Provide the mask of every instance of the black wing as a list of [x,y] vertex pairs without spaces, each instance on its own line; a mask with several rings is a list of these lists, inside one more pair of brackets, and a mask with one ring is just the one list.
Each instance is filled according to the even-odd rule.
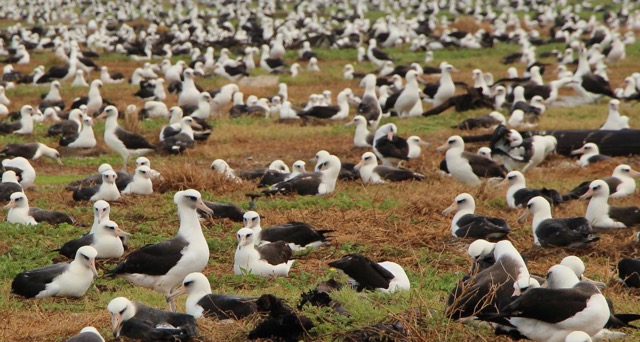
[[257,186],[260,187],[265,187],[273,185],[280,182],[284,181],[287,176],[289,176],[289,173],[283,173],[276,170],[269,170],[264,173]]
[[548,246],[560,247],[567,246],[579,246],[585,243],[595,241],[599,238],[593,238],[589,237],[590,226],[587,220],[582,217],[577,218],[561,219],[546,219],[539,224],[535,232],[541,245],[545,247]]
[[195,320],[192,315],[186,315],[194,319],[194,326],[188,329],[180,328],[156,328],[157,322],[132,318],[124,322],[120,331],[120,336],[128,337],[136,340],[149,341],[171,342],[176,341],[186,341],[193,337],[197,336],[197,330],[195,327]]
[[208,294],[200,299],[197,303],[199,305],[204,309],[204,315],[209,316],[213,316],[221,320],[230,318],[235,319],[241,319],[255,313],[257,308],[256,302],[257,298],[253,297],[244,297],[231,295],[217,294]]
[[59,263],[36,269],[23,272],[19,274],[13,279],[12,286],[12,292],[25,297],[30,298],[34,297],[44,290],[47,284],[51,282],[56,277],[66,271],[69,265],[68,263]]
[[48,135],[51,136],[61,135],[65,136],[70,135],[74,135],[78,134],[78,130],[79,126],[78,123],[72,120],[64,120],[53,125],[49,127],[48,131]]
[[613,220],[618,221],[624,223],[627,227],[631,227],[637,225],[640,221],[640,208],[636,206],[624,207],[613,206],[609,206],[609,215]]
[[329,119],[335,115],[339,112],[340,108],[336,106],[314,106],[308,110],[298,113],[298,116],[303,117],[313,117],[321,119]]
[[457,237],[463,237],[480,239],[494,239],[503,237],[510,232],[508,223],[504,220],[499,218],[493,218],[472,214],[468,214],[461,217],[457,222],[459,228],[456,232]]
[[62,223],[73,224],[74,220],[66,214],[58,211],[53,211],[38,209],[40,208],[31,207],[29,210],[29,214],[38,222],[46,222],[52,225],[57,225]]
[[[242,222],[245,211],[235,205],[215,202],[204,201],[205,205],[209,208],[213,210],[213,218],[227,218],[235,222]],[[198,210],[201,216],[206,215],[204,211]]]
[[500,165],[491,159],[475,154],[465,151],[462,156],[468,160],[473,172],[480,177],[490,178],[497,177],[503,178],[507,175],[507,170],[501,165]]
[[151,145],[145,138],[140,135],[135,133],[129,132],[118,127],[115,132],[116,137],[122,141],[128,149],[155,149],[155,146]]
[[266,228],[261,231],[260,236],[261,240],[270,242],[281,241],[289,243],[294,243],[300,246],[304,246],[317,241],[327,241],[328,237],[323,234],[334,231],[332,230],[317,230],[309,224],[304,222],[290,222],[285,224]]
[[379,103],[374,97],[370,96],[363,96],[362,101],[357,108],[357,114],[364,116],[367,121],[377,120],[380,114],[380,108]]
[[404,168],[399,168],[381,165],[374,168],[374,172],[378,174],[382,178],[394,182],[409,180],[422,180],[427,177],[423,175]]
[[534,288],[527,291],[508,305],[504,307],[501,315],[508,317],[521,317],[534,319],[549,323],[557,323],[565,320],[573,316],[586,308],[588,299],[594,294],[590,292],[580,291],[576,291],[575,288],[563,289]]
[[16,121],[12,122],[8,122],[0,124],[0,134],[8,134],[20,129],[22,127],[20,121]]
[[60,254],[72,259],[75,258],[76,253],[79,248],[85,246],[91,245],[94,237],[93,234],[86,234],[79,238],[66,242],[59,250]]
[[10,196],[15,192],[21,192],[23,191],[21,185],[17,183],[9,182],[5,182],[7,183],[0,183],[0,200],[6,201],[10,201]]
[[609,82],[602,77],[595,74],[591,73],[582,76],[582,82],[581,84],[584,89],[592,93],[604,95],[612,98],[616,99],[617,97],[611,88]]
[[388,288],[390,280],[394,278],[394,275],[386,269],[363,255],[357,254],[349,254],[338,260],[329,263],[328,265],[342,270],[350,277],[360,284],[358,290],[367,289],[372,290],[378,288]]
[[384,136],[375,141],[375,146],[379,153],[386,157],[397,158],[403,160],[408,160],[409,147],[405,139],[395,136],[390,140],[385,136]]
[[556,205],[562,202],[562,197],[556,190],[543,188],[544,189],[529,189],[525,188],[519,190],[514,193],[514,198],[516,207],[526,207],[529,200],[535,197],[540,196],[544,197],[550,204]]
[[181,258],[183,249],[188,246],[188,242],[179,236],[175,238],[152,245],[147,245],[129,254],[126,259],[122,262],[113,270],[108,273],[112,275],[138,273],[152,275],[163,275],[176,265]]
[[291,249],[287,243],[282,241],[275,242],[263,245],[256,248],[260,254],[262,259],[266,261],[272,265],[277,265],[281,264],[286,263],[293,258],[293,253]]
[[321,174],[315,174],[301,175],[289,180],[274,184],[270,189],[261,191],[265,194],[270,195],[280,193],[284,194],[295,193],[302,195],[317,195],[319,186],[321,183]]
[[76,201],[88,200],[99,191],[100,185],[93,185],[95,186],[80,188],[74,190],[73,195],[73,199]]

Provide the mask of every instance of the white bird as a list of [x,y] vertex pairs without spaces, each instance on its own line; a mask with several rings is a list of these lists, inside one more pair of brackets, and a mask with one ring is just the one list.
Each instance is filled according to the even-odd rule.
[[249,274],[253,274],[267,277],[288,276],[289,271],[294,262],[292,259],[292,252],[287,243],[280,241],[259,246],[254,245],[258,237],[251,228],[242,228],[237,232],[238,246],[235,253],[233,270],[236,275]]
[[89,85],[85,79],[84,78],[84,72],[82,69],[78,69],[77,71],[76,69],[75,77],[71,85],[71,87],[89,87]]
[[123,159],[123,170],[126,170],[127,163],[130,156],[138,156],[149,153],[155,150],[155,146],[151,145],[145,138],[137,134],[129,132],[121,128],[118,123],[118,109],[114,106],[108,106],[98,118],[106,117],[104,136],[104,140],[108,147],[110,148],[120,155]]
[[616,99],[609,100],[609,109],[608,116],[604,124],[600,128],[600,130],[619,130],[629,128],[628,121],[628,117],[627,120],[622,119],[627,117],[625,116],[621,116],[619,111],[620,101]]
[[121,194],[136,194],[149,195],[153,193],[153,186],[151,180],[153,176],[150,167],[145,165],[137,167],[134,174],[131,182],[122,190]]
[[6,169],[16,169],[19,171],[15,173],[20,174],[20,185],[25,189],[26,189],[34,185],[36,177],[36,172],[35,170],[28,160],[23,157],[16,157],[12,159],[6,159],[2,160],[2,166]]

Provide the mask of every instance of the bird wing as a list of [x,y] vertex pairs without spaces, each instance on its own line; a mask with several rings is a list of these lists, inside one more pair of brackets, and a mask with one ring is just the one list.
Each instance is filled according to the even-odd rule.
[[405,139],[396,136],[391,140],[384,136],[375,141],[375,147],[379,152],[381,154],[386,157],[399,158],[397,159],[407,160],[408,158],[409,147]]
[[145,246],[129,254],[126,259],[122,262],[113,270],[108,273],[113,275],[138,273],[152,275],[163,275],[176,265],[181,258],[183,249],[188,246],[188,242],[179,236],[175,238],[155,244]]
[[272,265],[277,265],[281,264],[286,263],[293,258],[293,253],[291,249],[287,243],[282,241],[275,242],[263,245],[256,248],[260,254],[262,259],[266,261]]
[[115,132],[116,137],[122,141],[128,149],[155,149],[155,147],[148,142],[145,138],[138,134],[130,132],[120,128],[118,128]]
[[84,235],[80,238],[69,241],[62,245],[63,246],[59,249],[59,253],[69,258],[74,258],[77,251],[80,247],[86,246],[90,245],[93,241],[93,234],[89,233]]

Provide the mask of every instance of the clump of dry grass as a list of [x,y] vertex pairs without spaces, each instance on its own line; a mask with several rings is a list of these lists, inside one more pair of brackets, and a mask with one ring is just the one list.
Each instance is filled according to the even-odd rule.
[[166,165],[159,169],[163,177],[157,184],[156,188],[158,192],[163,193],[188,189],[195,189],[218,193],[230,193],[246,187],[243,183],[227,179],[222,175],[209,169],[194,165],[188,162],[170,165]]

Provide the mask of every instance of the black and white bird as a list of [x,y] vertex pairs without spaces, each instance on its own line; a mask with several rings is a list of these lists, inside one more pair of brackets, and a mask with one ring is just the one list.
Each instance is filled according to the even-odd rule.
[[117,121],[118,117],[118,109],[114,106],[107,106],[100,117],[106,117],[104,136],[105,143],[110,148],[120,155],[123,159],[123,170],[126,170],[126,166],[129,158],[132,156],[137,157],[151,152],[155,150],[155,146],[151,145],[145,138],[138,134],[126,131],[120,127]]
[[514,293],[514,284],[530,284],[530,275],[523,258],[509,240],[503,240],[496,243],[493,247],[493,252],[495,260],[494,264],[472,276],[463,278],[448,297],[445,313],[447,317],[457,321],[467,321],[483,315],[497,314],[501,308],[507,305]]
[[[634,193],[636,188],[636,183],[635,178],[640,177],[640,172],[633,170],[628,164],[621,164],[616,166],[610,177],[602,178],[607,184],[609,189],[609,197],[614,198],[622,197],[630,195]],[[569,192],[565,197],[569,199],[576,199],[588,191],[591,180],[583,182]]]
[[79,134],[82,123],[82,117],[83,113],[81,109],[75,109],[70,110],[67,120],[63,120],[52,125],[48,129],[48,136],[54,136],[61,135],[65,136],[70,135],[74,135]]
[[261,192],[266,195],[283,194],[288,194],[295,193],[299,195],[325,195],[331,193],[335,190],[336,185],[342,164],[339,157],[332,155],[320,164],[320,167],[315,168],[320,170],[313,173],[304,174],[294,178],[274,184],[270,189],[264,190]]
[[506,203],[511,208],[524,208],[532,197],[541,196],[554,205],[559,205],[563,200],[559,192],[553,189],[548,189],[544,188],[540,189],[530,189],[526,187],[526,180],[524,175],[519,171],[510,171],[502,182],[497,185],[499,187],[508,184],[509,186],[506,195]]
[[124,238],[130,237],[132,235],[119,228],[118,224],[108,219],[102,218],[96,226],[92,228],[91,232],[77,239],[66,242],[59,250],[59,253],[71,259],[75,255],[77,250],[83,246],[91,246],[96,249],[97,253],[96,258],[100,259],[107,258],[120,258],[124,252],[124,246],[121,237]]
[[34,125],[34,120],[33,116],[37,114],[33,107],[29,105],[23,105],[20,110],[20,121],[7,122],[0,124],[0,134],[10,134],[29,135],[33,133]]
[[581,148],[571,151],[571,155],[581,155],[579,159],[576,163],[580,166],[583,167],[603,161],[611,160],[611,157],[604,155],[600,154],[598,146],[594,143],[585,143]]
[[80,332],[76,335],[72,336],[65,341],[67,342],[103,342],[105,341],[96,328],[92,326],[87,326],[80,330]]
[[398,129],[396,125],[392,123],[388,123],[381,126],[376,130],[373,141],[373,151],[378,158],[382,161],[382,165],[391,166],[389,165],[397,164],[401,161],[408,160],[409,146],[405,138],[398,137]]
[[579,95],[583,97],[589,102],[593,102],[603,96],[607,96],[616,99],[616,96],[612,90],[608,80],[599,75],[593,73],[587,59],[587,53],[585,48],[581,47],[579,51],[579,60],[578,67],[573,76],[574,88]]
[[595,285],[589,282],[579,282],[574,287],[561,289],[537,288],[531,288],[525,291],[519,296],[512,298],[511,302],[504,306],[498,314],[490,316],[489,321],[496,323],[515,327],[520,335],[535,341],[564,342],[567,335],[577,330],[582,331],[591,336],[597,333],[604,328],[611,315],[606,299]]
[[355,167],[364,183],[381,184],[387,181],[394,182],[410,180],[424,180],[426,176],[408,169],[382,165],[378,165],[378,162],[376,156],[373,152],[367,152],[362,155],[360,162]]
[[398,116],[402,118],[407,117],[419,116],[423,113],[422,103],[420,97],[420,90],[418,87],[417,71],[411,70],[406,73],[406,85],[401,91],[388,97],[385,104],[385,112],[391,109],[398,114]]
[[186,341],[194,338],[198,336],[197,325],[195,318],[191,315],[173,312],[159,310],[145,305],[139,302],[133,302],[124,297],[117,297],[110,301],[107,308],[111,316],[112,329],[114,337],[118,339],[124,337],[145,342],[164,341]]
[[290,270],[294,262],[291,248],[286,242],[282,241],[267,244],[260,246],[256,246],[259,236],[250,228],[241,228],[237,233],[237,237],[238,245],[235,253],[233,270],[236,275],[251,274],[267,277],[276,277],[280,276],[287,277]]
[[75,201],[92,201],[94,202],[99,200],[112,201],[118,200],[121,196],[121,194],[116,182],[118,176],[116,172],[110,169],[108,169],[101,173],[101,177],[102,183],[87,187],[82,187],[75,189],[72,196]]
[[109,170],[116,172],[116,185],[118,190],[122,191],[128,184],[133,179],[130,175],[124,172],[120,171],[115,171],[110,164],[106,163],[102,163],[98,168],[98,173],[88,176],[83,179],[77,180],[71,182],[64,188],[69,191],[74,191],[80,188],[89,187],[96,185],[100,185],[103,181],[103,177],[102,173]]
[[360,254],[348,254],[337,260],[331,262],[327,265],[341,270],[350,277],[350,283],[355,287],[357,291],[368,290],[377,290],[386,293],[393,293],[399,291],[410,291],[410,281],[403,268],[398,263],[387,261],[377,263]]
[[[139,286],[151,289],[168,296],[172,289],[179,285],[189,273],[202,271],[207,265],[209,258],[209,249],[201,227],[196,209],[200,209],[212,215],[212,211],[204,204],[198,191],[191,189],[177,192],[174,196],[174,201],[178,207],[178,216],[180,220],[180,227],[177,234],[174,238],[159,243],[147,245],[129,254],[116,268],[109,272],[109,275],[123,278]],[[174,303],[170,301],[170,307],[174,308]]]
[[55,161],[60,165],[62,165],[62,161],[60,157],[60,153],[56,149],[49,147],[45,144],[35,142],[37,143],[11,144],[7,144],[1,151],[0,149],[0,154],[3,154],[8,157],[23,157],[27,159],[35,160],[43,156],[51,159]]
[[292,221],[287,223],[269,227],[262,229],[259,214],[254,211],[247,211],[243,216],[244,228],[249,228],[253,230],[257,237],[254,241],[259,245],[266,243],[270,243],[282,241],[288,244],[292,251],[300,251],[310,248],[315,249],[328,242],[330,237],[324,234],[333,232],[333,230],[318,230],[308,223]]
[[538,196],[531,199],[527,204],[527,209],[518,219],[518,223],[524,223],[529,213],[533,215],[532,229],[534,242],[537,246],[546,247],[581,247],[585,245],[599,240],[599,237],[592,236],[593,231],[588,220],[584,217],[562,218],[552,218],[550,204],[545,198]]
[[479,239],[496,240],[503,238],[510,232],[510,228],[506,220],[499,218],[483,216],[475,214],[475,201],[472,195],[467,193],[463,193],[456,196],[453,203],[449,207],[442,211],[442,216],[446,215],[455,210],[456,212],[451,223],[451,232],[453,236],[458,237]]
[[210,318],[214,318],[222,320],[227,319],[242,319],[255,313],[257,309],[256,300],[259,298],[222,294],[213,294],[211,290],[210,283],[207,277],[203,274],[199,272],[194,272],[186,276],[180,287],[169,295],[168,299],[173,299],[178,296],[187,293],[187,297],[185,306],[187,314],[191,315],[197,319],[205,317]]
[[367,49],[367,58],[378,67],[382,67],[386,61],[391,61],[395,59],[377,47],[377,41],[373,38],[369,40],[369,45]]
[[640,288],[640,259],[622,258],[618,263],[617,267],[618,273],[618,277],[627,287]]
[[70,263],[59,263],[32,270],[26,271],[19,274],[14,278],[11,287],[11,292],[28,298],[44,298],[53,296],[64,297],[82,297],[89,288],[93,281],[94,276],[98,276],[95,266],[95,260],[97,252],[92,246],[83,246],[76,252],[74,260]]
[[10,170],[14,171],[19,178],[19,182],[21,186],[25,189],[29,188],[34,185],[36,177],[36,172],[35,170],[28,160],[23,157],[14,157],[16,158],[2,160],[2,169],[6,171]]
[[609,187],[605,181],[601,180],[596,180],[590,183],[589,189],[581,198],[590,198],[588,206],[585,215],[586,220],[590,223],[592,227],[599,228],[626,228],[634,226],[640,223],[640,207],[635,206],[623,207],[608,205],[609,191]]
[[42,222],[45,222],[52,225],[56,225],[64,223],[72,225],[75,221],[68,215],[59,211],[45,210],[38,208],[30,207],[26,194],[21,191],[10,194],[10,202],[4,206],[5,210],[9,210],[7,217],[7,222],[29,225],[35,225]]
[[188,148],[192,148],[195,146],[194,133],[193,128],[202,129],[202,127],[192,117],[189,116],[181,118],[180,122],[180,128],[178,131],[174,131],[175,134],[169,135],[164,134],[162,142],[166,151],[172,153],[182,153]]
[[152,182],[153,174],[152,169],[146,165],[142,165],[137,167],[133,176],[131,180],[127,185],[121,192],[121,194],[132,194],[149,195],[153,193],[153,186]]
[[95,147],[97,143],[93,129],[93,119],[89,116],[85,114],[82,114],[81,127],[80,132],[76,134],[67,135],[60,138],[59,144],[66,147],[73,148],[91,148]]
[[23,190],[21,185],[19,184],[17,175],[16,175],[15,171],[9,170],[2,173],[2,181],[0,184],[0,200],[5,201],[9,201],[12,194],[18,192],[22,192]]
[[354,137],[354,146],[357,147],[366,147],[364,148],[372,147],[374,135],[367,128],[367,121],[365,117],[361,115],[357,115],[348,123],[344,125],[346,126],[355,125],[356,127]]
[[476,186],[483,184],[481,178],[504,178],[507,172],[503,167],[491,159],[487,158],[468,152],[464,150],[464,141],[461,137],[456,135],[448,138],[446,143],[439,147],[436,151],[442,151],[446,150],[446,166],[448,171],[455,179],[464,184]]
[[362,80],[361,84],[364,84],[365,90],[360,103],[358,104],[357,111],[357,115],[362,115],[373,129],[377,129],[379,123],[382,117],[382,109],[376,93],[376,76],[373,74],[368,74]]

